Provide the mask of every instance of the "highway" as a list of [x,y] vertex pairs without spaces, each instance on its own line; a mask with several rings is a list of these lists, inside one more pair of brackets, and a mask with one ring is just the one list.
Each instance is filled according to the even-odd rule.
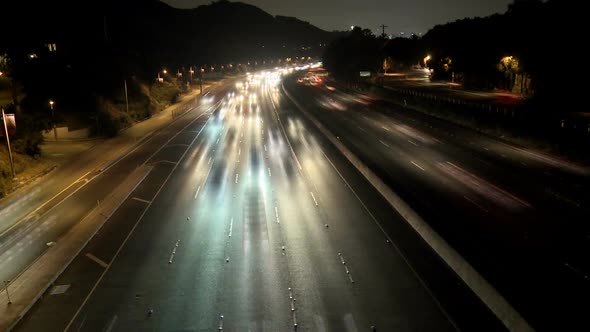
[[551,330],[585,325],[585,314],[590,307],[588,303],[590,266],[586,257],[590,248],[589,205],[590,173],[588,167],[534,151],[509,145],[472,131],[405,108],[373,94],[353,92],[331,81],[314,86],[296,81],[294,77],[284,83],[286,90],[371,168],[484,276],[537,328]]
[[64,293],[49,291],[17,327],[16,331],[144,331],[148,330],[169,331],[372,331],[403,331],[502,330],[503,326],[368,183],[313,127],[308,125],[282,91],[279,76],[268,73],[253,76],[209,95],[205,113],[193,113],[179,120],[173,137],[151,153],[144,163],[155,167],[54,284],[68,288]]

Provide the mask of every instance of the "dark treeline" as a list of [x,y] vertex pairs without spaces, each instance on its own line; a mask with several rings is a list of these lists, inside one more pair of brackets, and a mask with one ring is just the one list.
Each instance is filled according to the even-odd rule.
[[548,109],[559,104],[562,97],[566,95],[564,80],[564,71],[572,70],[562,64],[573,61],[583,54],[574,54],[573,45],[567,38],[569,25],[564,25],[563,18],[571,16],[573,8],[567,1],[516,0],[504,13],[481,18],[468,18],[434,27],[421,38],[398,38],[391,40],[373,35],[370,31],[357,28],[347,36],[335,41],[329,46],[324,55],[325,66],[337,77],[343,79],[358,79],[358,70],[369,70],[374,72],[406,70],[415,65],[426,66],[432,70],[432,78],[460,82],[467,88],[486,89],[500,89],[523,93]]
[[[9,84],[14,96],[11,105],[0,105],[17,114],[17,140],[23,138],[28,147],[20,150],[34,155],[41,138],[38,130],[50,127],[52,119],[47,100],[54,99],[57,118],[65,114],[82,114],[90,126],[96,124],[96,130],[111,125],[113,121],[123,123],[101,134],[116,133],[118,127],[134,119],[125,119],[130,114],[122,114],[124,98],[123,81],[127,80],[133,118],[147,117],[158,107],[153,100],[154,96],[174,96],[186,86],[191,66],[197,78],[201,67],[208,71],[213,67],[218,71],[222,65],[233,64],[231,70],[238,71],[240,62],[249,69],[264,62],[299,56],[319,56],[323,51],[323,47],[340,34],[324,31],[295,18],[272,16],[256,7],[238,2],[218,1],[193,9],[175,9],[157,0],[140,0],[38,1],[15,1],[3,5],[3,30],[0,40],[0,72],[3,86]],[[155,84],[157,74],[164,78],[164,84]]]

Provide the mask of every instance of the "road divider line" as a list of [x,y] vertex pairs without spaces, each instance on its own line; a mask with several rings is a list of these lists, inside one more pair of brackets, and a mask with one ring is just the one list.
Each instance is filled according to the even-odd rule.
[[152,203],[150,202],[152,201],[150,201],[136,197],[132,197],[133,200],[148,204]]
[[314,193],[310,191],[311,196],[316,206],[320,206],[319,205],[315,197]]
[[[387,201],[448,266],[496,316],[504,325],[508,329],[512,331],[534,331],[528,323],[512,305],[482,276],[428,224],[399,196],[386,184],[363,162],[325,127],[317,118],[305,110],[290,94],[282,84],[282,89],[285,94],[304,116],[308,118],[317,128]],[[457,326],[425,283],[417,276],[440,309],[455,327]]]
[[293,323],[294,328],[297,329],[297,324],[296,305],[296,300],[294,296],[292,288],[289,287],[288,290],[289,291],[290,307]]
[[423,171],[425,171],[425,169],[413,161],[410,162],[416,167]]
[[338,253],[339,258],[344,268],[346,274],[350,282],[353,284],[355,283],[351,275],[350,271],[347,266],[345,261],[344,258],[341,253]]
[[105,268],[109,265],[108,264],[102,260],[90,253],[86,253],[86,255],[85,256],[89,258],[91,260],[95,262],[102,267]]
[[229,230],[228,237],[231,238],[233,230],[233,220],[234,222],[233,216],[230,221],[230,226]]
[[479,204],[471,199],[467,196],[464,195],[463,197],[468,201],[480,209],[487,213],[489,212],[489,211]]
[[272,177],[271,170],[269,167],[268,170],[269,177]]
[[240,174],[236,173],[235,178],[235,183],[237,184],[238,183],[239,175]]
[[202,186],[198,186],[197,190],[195,194],[194,199],[196,200],[200,191],[201,187]]
[[279,223],[280,223],[280,220],[278,212],[278,208],[279,207],[275,206],[275,214],[276,222]]
[[110,332],[113,328],[117,320],[117,315],[114,315],[110,321],[108,325],[104,331],[106,332]]
[[179,247],[180,241],[181,240],[178,240],[175,245],[175,247],[174,247],[168,262],[170,265],[173,261],[174,257],[176,253],[177,248]]
[[413,145],[417,147],[419,145],[417,143],[413,142],[413,141],[408,139],[407,141]]
[[390,148],[390,146],[385,142],[381,140],[378,141],[383,145],[388,148]]

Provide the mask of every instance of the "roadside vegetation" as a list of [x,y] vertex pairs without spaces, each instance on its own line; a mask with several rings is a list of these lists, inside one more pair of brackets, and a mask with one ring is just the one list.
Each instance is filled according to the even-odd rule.
[[[429,73],[431,80],[468,90],[503,92],[523,97],[499,106],[490,101],[476,106],[468,101],[432,97],[413,87],[380,92],[402,105],[517,143],[531,144],[576,159],[589,161],[590,157],[587,152],[590,147],[590,113],[580,109],[582,94],[572,93],[573,86],[577,80],[569,78],[573,71],[559,65],[560,59],[575,59],[577,54],[567,39],[556,34],[562,29],[555,17],[566,17],[567,11],[572,9],[570,5],[554,0],[513,1],[504,13],[481,18],[467,18],[434,27],[421,37],[401,38],[390,39],[386,36],[376,36],[369,30],[356,27],[346,36],[331,43],[323,54],[324,65],[334,78],[353,88],[380,86],[387,80],[396,79],[387,77],[385,73],[403,73],[421,68]],[[372,73],[370,78],[360,76],[363,71]]]

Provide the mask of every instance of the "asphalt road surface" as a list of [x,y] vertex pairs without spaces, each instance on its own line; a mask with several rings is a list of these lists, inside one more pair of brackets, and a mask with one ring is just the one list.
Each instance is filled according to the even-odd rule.
[[348,90],[331,82],[314,86],[291,79],[284,83],[286,90],[379,175],[508,299],[535,328],[551,330],[587,326],[590,265],[588,259],[590,248],[590,194],[590,173],[587,167],[529,150],[508,145],[465,128],[459,127],[392,103]]
[[203,115],[188,115],[174,137],[149,157],[146,163],[155,168],[55,283],[63,292],[52,289],[19,324],[17,331],[151,331],[372,331],[401,331],[502,330],[502,325],[433,253],[408,226],[324,138],[304,121],[282,92],[277,75],[267,74],[236,83],[233,89],[210,95],[211,108]]

